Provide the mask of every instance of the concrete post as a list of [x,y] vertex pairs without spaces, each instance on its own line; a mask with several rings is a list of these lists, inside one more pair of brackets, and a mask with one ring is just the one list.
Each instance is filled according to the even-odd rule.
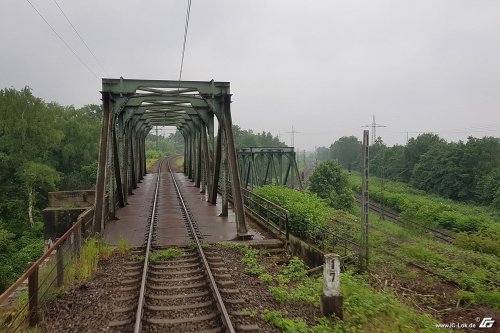
[[327,317],[333,315],[337,316],[341,321],[343,318],[343,296],[340,295],[340,262],[339,255],[330,253],[324,256],[325,260],[323,273],[324,281],[323,294],[321,297],[321,310],[323,315]]
[[364,129],[363,134],[363,167],[362,182],[361,205],[361,239],[360,244],[359,263],[359,267],[361,271],[365,271],[368,267],[368,227],[369,205],[369,192],[368,188],[369,166],[369,131]]

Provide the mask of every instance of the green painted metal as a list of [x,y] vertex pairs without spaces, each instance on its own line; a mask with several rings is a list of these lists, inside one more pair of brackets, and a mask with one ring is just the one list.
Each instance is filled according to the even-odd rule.
[[302,189],[302,182],[300,178],[296,161],[296,154],[293,147],[252,147],[250,148],[242,148],[236,150],[241,176],[241,186],[247,189],[251,189],[255,186],[260,186],[268,184],[272,184],[286,186],[292,188]]
[[[110,212],[114,213],[116,206],[123,206],[127,204],[127,199],[145,174],[145,137],[154,126],[176,126],[185,139],[185,160],[184,173],[199,187],[208,191],[208,199],[212,204],[216,204],[218,179],[223,167],[226,175],[231,167],[232,184],[240,183],[235,151],[230,110],[230,84],[226,82],[204,81],[142,80],[121,79],[102,79],[102,92],[105,121],[102,129],[99,159],[99,173],[96,188],[96,223],[100,226],[95,228],[98,232],[102,231],[104,196],[109,195]],[[235,195],[235,206],[238,234],[243,237],[248,235],[241,196]],[[215,139],[214,118],[218,121],[217,143]],[[222,156],[227,156],[228,163],[221,165]],[[225,145],[220,141],[223,136]],[[233,193],[239,191],[237,186]]]

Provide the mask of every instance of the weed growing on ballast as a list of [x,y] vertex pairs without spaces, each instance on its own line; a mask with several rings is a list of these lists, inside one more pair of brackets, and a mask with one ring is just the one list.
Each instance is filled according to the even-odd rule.
[[130,250],[130,247],[127,240],[124,235],[120,235],[117,245],[118,252],[121,254],[124,254]]
[[174,247],[162,250],[151,253],[150,258],[151,261],[161,261],[168,260],[173,258],[182,256],[184,253],[181,249]]
[[140,262],[144,261],[144,259],[145,259],[143,255],[132,255],[130,258],[131,261],[135,261]]

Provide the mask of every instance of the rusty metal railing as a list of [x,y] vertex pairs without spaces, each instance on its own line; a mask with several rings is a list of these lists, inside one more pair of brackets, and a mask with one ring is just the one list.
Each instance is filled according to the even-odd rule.
[[13,332],[25,330],[29,326],[34,326],[38,323],[39,308],[56,297],[64,285],[72,285],[78,269],[74,264],[80,254],[80,250],[86,238],[93,233],[92,228],[94,211],[93,207],[88,209],[78,216],[77,221],[59,238],[55,242],[36,262],[32,263],[25,273],[10,287],[0,296],[0,332]]
[[265,222],[283,234],[288,241],[290,235],[289,227],[290,215],[289,211],[266,199],[244,188],[242,188],[243,199],[245,208],[258,218]]
[[[282,207],[266,199],[243,187],[241,187],[243,198],[243,202],[245,209],[255,216],[257,218],[264,222],[269,226],[275,229],[275,231],[280,232],[288,241],[290,233],[289,227],[290,215],[289,211]],[[228,199],[232,201],[231,183],[228,181],[227,188]],[[222,193],[223,180],[219,179],[218,189],[219,193]]]

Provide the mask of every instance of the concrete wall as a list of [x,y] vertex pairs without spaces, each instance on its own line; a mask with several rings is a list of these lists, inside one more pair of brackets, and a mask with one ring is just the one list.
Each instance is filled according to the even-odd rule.
[[76,222],[79,215],[84,212],[88,208],[57,208],[51,207],[43,210],[42,214],[44,222],[44,240],[50,240],[55,241],[55,239],[60,237]]
[[77,191],[69,191],[49,192],[48,195],[49,203],[49,207],[68,208],[86,208],[90,207],[94,205],[95,197],[95,190],[81,190]]
[[77,191],[68,191],[50,192],[48,193],[49,207],[43,210],[42,214],[44,221],[44,237],[46,241],[51,240],[53,241],[63,235],[77,220],[78,216],[90,207],[94,206],[95,194],[95,190],[79,190]]

